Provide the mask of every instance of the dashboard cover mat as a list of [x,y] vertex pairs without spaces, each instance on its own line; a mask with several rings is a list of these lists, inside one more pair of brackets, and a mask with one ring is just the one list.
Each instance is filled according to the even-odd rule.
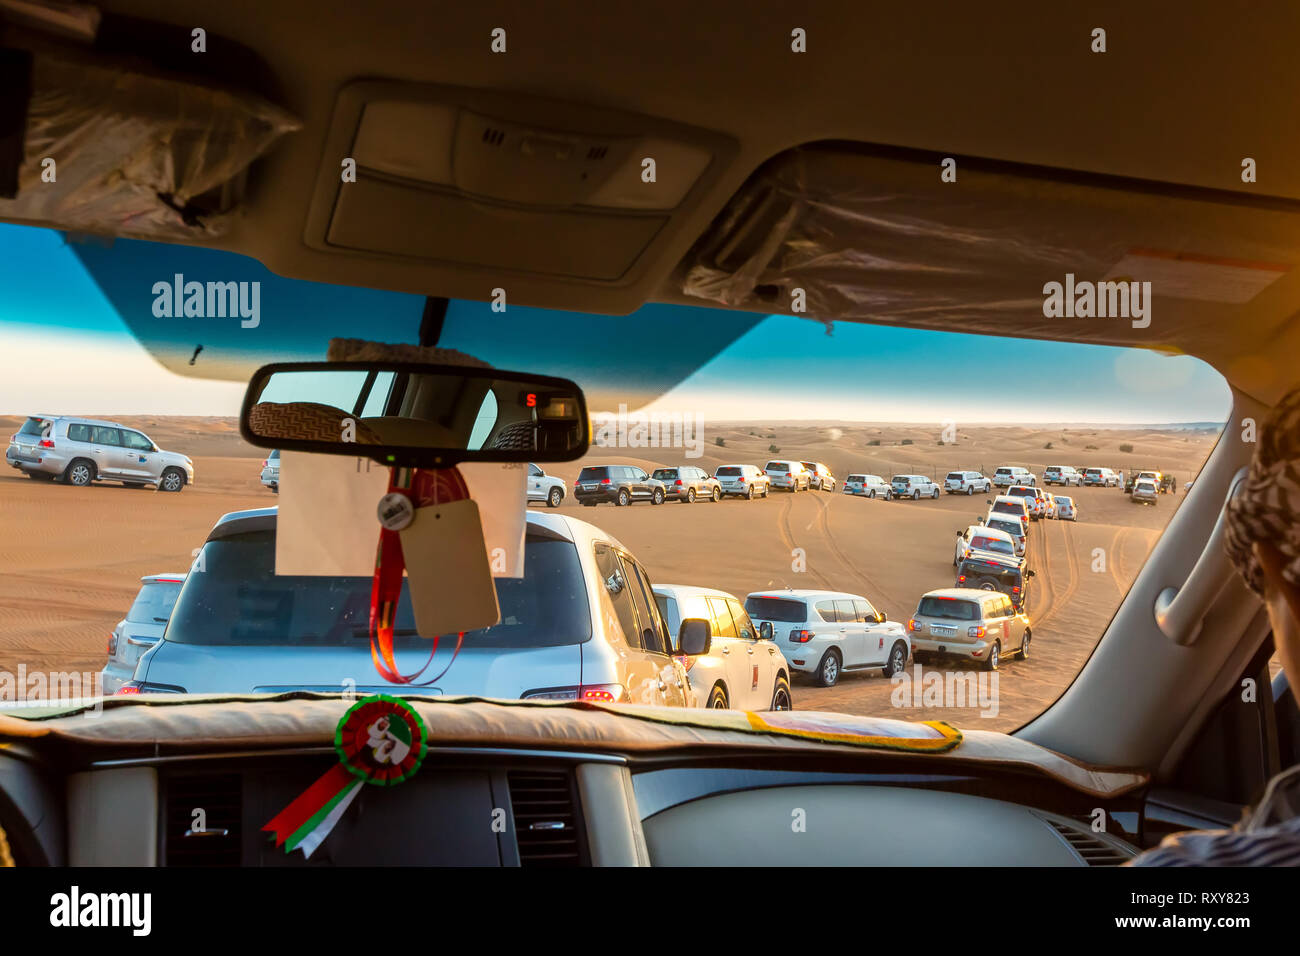
[[[452,697],[425,698],[406,696],[429,728],[429,746],[504,747],[630,755],[684,752],[696,750],[868,756],[873,748],[810,739],[805,736],[738,729],[735,722],[750,720],[742,713],[686,711],[637,705],[606,705]],[[338,695],[292,692],[285,694],[179,698],[169,695],[107,698],[97,704],[39,716],[33,711],[0,712],[0,740],[41,740],[107,753],[148,746],[156,755],[330,745],[339,719],[353,702]],[[1013,735],[968,729],[948,752],[888,751],[896,759],[999,766],[1038,772],[1075,789],[1095,796],[1114,796],[1145,785],[1150,777],[1143,769],[1093,767]],[[888,721],[900,725],[899,735],[918,736],[915,723]],[[834,714],[817,714],[817,718],[838,723],[850,719]],[[814,712],[798,712],[801,720],[812,720]],[[769,713],[762,720],[779,720]]]

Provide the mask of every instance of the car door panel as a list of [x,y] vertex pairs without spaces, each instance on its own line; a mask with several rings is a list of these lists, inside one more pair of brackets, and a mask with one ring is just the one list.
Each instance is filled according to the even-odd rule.
[[673,643],[654,597],[653,587],[647,573],[629,555],[623,554],[622,560],[628,575],[633,599],[642,627],[642,646],[655,672],[659,690],[662,694],[664,705],[682,707],[687,705],[688,686],[684,667],[673,655]]
[[762,710],[770,708],[777,674],[782,659],[774,641],[760,638],[757,629],[740,603],[729,599],[727,603],[736,627],[738,639],[752,651],[752,660],[755,670],[753,675],[755,683],[752,689],[751,709]]
[[837,599],[834,601],[843,641],[842,646],[844,655],[843,666],[847,668],[857,667],[870,662],[865,625],[858,620],[852,599]]

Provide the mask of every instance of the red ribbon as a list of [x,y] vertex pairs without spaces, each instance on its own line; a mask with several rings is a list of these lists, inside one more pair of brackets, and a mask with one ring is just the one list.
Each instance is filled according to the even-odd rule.
[[[455,651],[444,670],[418,685],[413,683],[432,663],[439,644],[439,636],[434,637],[430,655],[424,666],[413,674],[401,675],[396,665],[393,650],[393,631],[405,567],[399,532],[383,528],[380,534],[372,583],[369,626],[372,660],[378,673],[390,683],[430,686],[446,674],[462,647],[465,632],[458,632]],[[389,493],[405,494],[417,509],[470,498],[468,487],[457,468],[436,469],[400,468],[395,466],[390,469]]]
[[343,763],[338,763],[318,779],[261,829],[274,832],[277,847],[281,846],[309,820],[319,812],[325,804],[346,788],[356,782],[356,778]]

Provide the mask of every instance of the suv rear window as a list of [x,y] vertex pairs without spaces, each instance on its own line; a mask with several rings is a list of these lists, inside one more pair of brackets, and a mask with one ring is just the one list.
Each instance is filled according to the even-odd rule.
[[17,433],[22,435],[48,437],[49,428],[52,424],[51,420],[34,417],[29,417]]
[[971,548],[1010,555],[1014,555],[1014,548],[1012,544],[1000,538],[995,538],[987,536],[976,535],[971,540]]
[[716,477],[738,477],[744,473],[740,467],[730,466],[718,468],[715,474]]
[[126,615],[126,620],[131,623],[165,623],[169,618],[181,589],[181,582],[159,582],[145,583]]
[[808,611],[804,602],[796,599],[764,597],[748,597],[745,603],[745,609],[752,619],[788,623],[799,623],[808,620]]
[[952,598],[926,596],[921,600],[917,612],[918,616],[935,617],[945,619],[969,621],[980,620],[981,616],[979,605],[971,601]]
[[789,467],[786,463],[773,461],[768,463],[765,470],[783,472],[789,471]]
[[[275,531],[266,529],[208,541],[201,551],[203,573],[191,575],[176,604],[165,639],[178,643],[202,645],[313,646],[352,646],[367,650],[371,577],[275,575]],[[465,633],[464,648],[522,648],[584,643],[591,635],[589,607],[578,551],[572,542],[529,536],[526,540],[523,578],[495,578],[502,623]],[[415,633],[407,581],[403,582],[395,625],[395,645],[410,647],[430,645]]]
[[846,481],[853,483],[866,483],[866,475],[851,474],[847,476]]
[[1009,521],[996,520],[991,522],[987,525],[994,530],[999,530],[1014,536],[1018,536],[1022,534],[1023,530],[1018,523]]
[[947,479],[954,480],[964,480],[965,476],[964,472],[953,472],[946,475]]
[[578,481],[585,481],[600,480],[610,476],[609,470],[609,466],[595,466],[593,467],[584,467],[579,474]]
[[655,470],[650,477],[660,480],[672,480],[678,478],[678,470],[674,468],[663,468]]
[[992,507],[993,513],[1002,513],[1020,515],[1024,515],[1024,508],[1012,502],[996,502]]
[[970,578],[995,578],[1007,586],[1011,586],[1020,584],[1021,574],[1019,570],[979,559],[967,559],[962,562],[959,569],[959,574],[963,574]]

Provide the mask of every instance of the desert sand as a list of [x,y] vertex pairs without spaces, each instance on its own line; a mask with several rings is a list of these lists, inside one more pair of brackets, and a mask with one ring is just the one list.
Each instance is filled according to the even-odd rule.
[[[894,708],[890,683],[877,671],[847,675],[831,689],[797,678],[793,688],[795,708],[942,720],[983,729],[1014,729],[1042,711],[1066,688],[1088,657],[1162,530],[1182,500],[1182,484],[1193,477],[1218,436],[1212,431],[994,426],[960,429],[955,444],[939,444],[939,426],[871,424],[741,423],[706,426],[702,457],[687,459],[680,448],[593,448],[584,460],[547,468],[570,485],[585,463],[629,462],[646,468],[690,462],[711,471],[726,462],[762,465],[772,456],[826,462],[840,481],[851,472],[943,474],[964,467],[990,474],[1001,464],[1023,465],[1040,474],[1047,464],[1162,469],[1177,476],[1180,490],[1152,507],[1134,505],[1117,489],[1070,488],[1081,509],[1078,523],[1039,521],[1031,531],[1030,564],[1037,572],[1030,608],[1035,634],[1029,661],[1008,660],[999,673],[998,715],[984,718],[976,708]],[[82,489],[28,479],[6,468],[0,475],[0,652],[0,669],[98,671],[104,664],[108,635],[131,603],[143,574],[184,570],[214,521],[225,512],[274,505],[278,499],[257,481],[264,451],[247,446],[229,419],[124,417],[122,423],[143,429],[163,447],[188,454],[195,460],[196,484],[175,495],[105,483]],[[871,501],[837,492],[775,493],[767,500],[586,508],[567,497],[560,511],[591,522],[619,538],[648,568],[656,583],[696,584],[744,595],[771,588],[826,588],[863,594],[892,619],[906,621],[924,591],[954,583],[951,563],[954,534],[985,512],[984,496],[943,496],[937,501]],[[0,435],[9,436],[22,420],[0,417]],[[793,549],[806,553],[806,571],[792,571]],[[1105,552],[1105,570],[1092,570],[1094,547]]]

